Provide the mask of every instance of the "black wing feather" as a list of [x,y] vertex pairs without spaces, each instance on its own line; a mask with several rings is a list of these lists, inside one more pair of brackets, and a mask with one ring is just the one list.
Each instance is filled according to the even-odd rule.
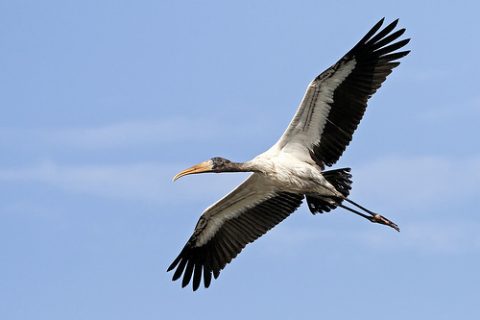
[[192,287],[194,291],[200,286],[202,275],[204,280],[204,285],[207,289],[211,282],[211,276],[218,277],[222,269],[233,259],[238,255],[247,244],[254,241],[283,220],[298,208],[302,204],[303,195],[284,192],[280,192],[274,196],[260,203],[254,207],[247,209],[236,217],[226,221],[209,241],[200,247],[195,246],[197,238],[208,221],[199,221],[196,230],[178,256],[169,267],[167,271],[171,271],[175,269],[173,280],[179,279],[183,273],[182,283],[182,287],[187,286],[193,276],[193,280]]
[[322,81],[332,76],[332,70],[336,70],[350,60],[354,59],[356,63],[354,69],[334,91],[333,99],[327,121],[322,131],[319,143],[312,147],[312,156],[320,166],[331,166],[339,159],[350,142],[353,134],[362,118],[366,109],[368,100],[382,84],[386,78],[399,63],[394,61],[407,55],[411,51],[396,51],[406,45],[411,39],[406,39],[395,42],[406,30],[402,29],[392,32],[398,24],[398,19],[391,23],[382,30],[380,28],[384,20],[382,19],[364,36],[360,42],[356,45],[335,65],[317,77],[315,81]]

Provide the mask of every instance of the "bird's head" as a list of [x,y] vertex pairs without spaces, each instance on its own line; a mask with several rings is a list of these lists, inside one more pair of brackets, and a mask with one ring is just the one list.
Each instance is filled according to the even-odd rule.
[[227,172],[238,171],[236,164],[227,159],[220,157],[213,157],[213,158],[195,165],[180,172],[174,176],[173,181],[175,181],[180,178],[187,175],[192,174],[196,174],[209,172],[213,172],[217,173],[222,172]]

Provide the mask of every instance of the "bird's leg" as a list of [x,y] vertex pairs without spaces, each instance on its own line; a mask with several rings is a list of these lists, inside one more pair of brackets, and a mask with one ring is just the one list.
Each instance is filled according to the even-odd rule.
[[365,218],[373,223],[377,223],[385,225],[391,227],[397,231],[399,232],[400,230],[397,224],[396,224],[387,218],[377,213],[375,213],[352,201],[352,200],[345,198],[344,200],[350,203],[368,213],[368,215],[346,206],[342,204],[339,204],[339,206],[347,210]]

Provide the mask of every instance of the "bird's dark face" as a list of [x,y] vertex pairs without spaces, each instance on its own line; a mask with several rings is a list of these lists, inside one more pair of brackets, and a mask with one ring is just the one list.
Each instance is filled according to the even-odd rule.
[[214,157],[208,161],[211,161],[212,163],[212,171],[215,172],[223,172],[228,170],[230,166],[231,162],[230,160],[220,157]]
[[203,173],[210,172],[224,172],[231,171],[231,166],[232,162],[227,159],[219,157],[215,157],[211,159],[198,164],[184,170],[177,174],[173,179],[174,181],[186,175]]

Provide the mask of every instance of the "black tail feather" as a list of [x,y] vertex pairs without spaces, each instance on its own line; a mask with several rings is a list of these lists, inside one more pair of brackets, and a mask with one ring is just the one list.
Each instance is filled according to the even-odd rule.
[[[322,173],[326,180],[334,186],[336,190],[340,192],[345,198],[349,195],[351,189],[352,179],[351,181],[352,176],[350,173],[350,168],[343,168],[339,169],[326,171]],[[313,214],[320,213],[328,212],[336,208],[343,200],[343,199],[336,197],[325,198],[306,195],[306,198],[309,209]]]

